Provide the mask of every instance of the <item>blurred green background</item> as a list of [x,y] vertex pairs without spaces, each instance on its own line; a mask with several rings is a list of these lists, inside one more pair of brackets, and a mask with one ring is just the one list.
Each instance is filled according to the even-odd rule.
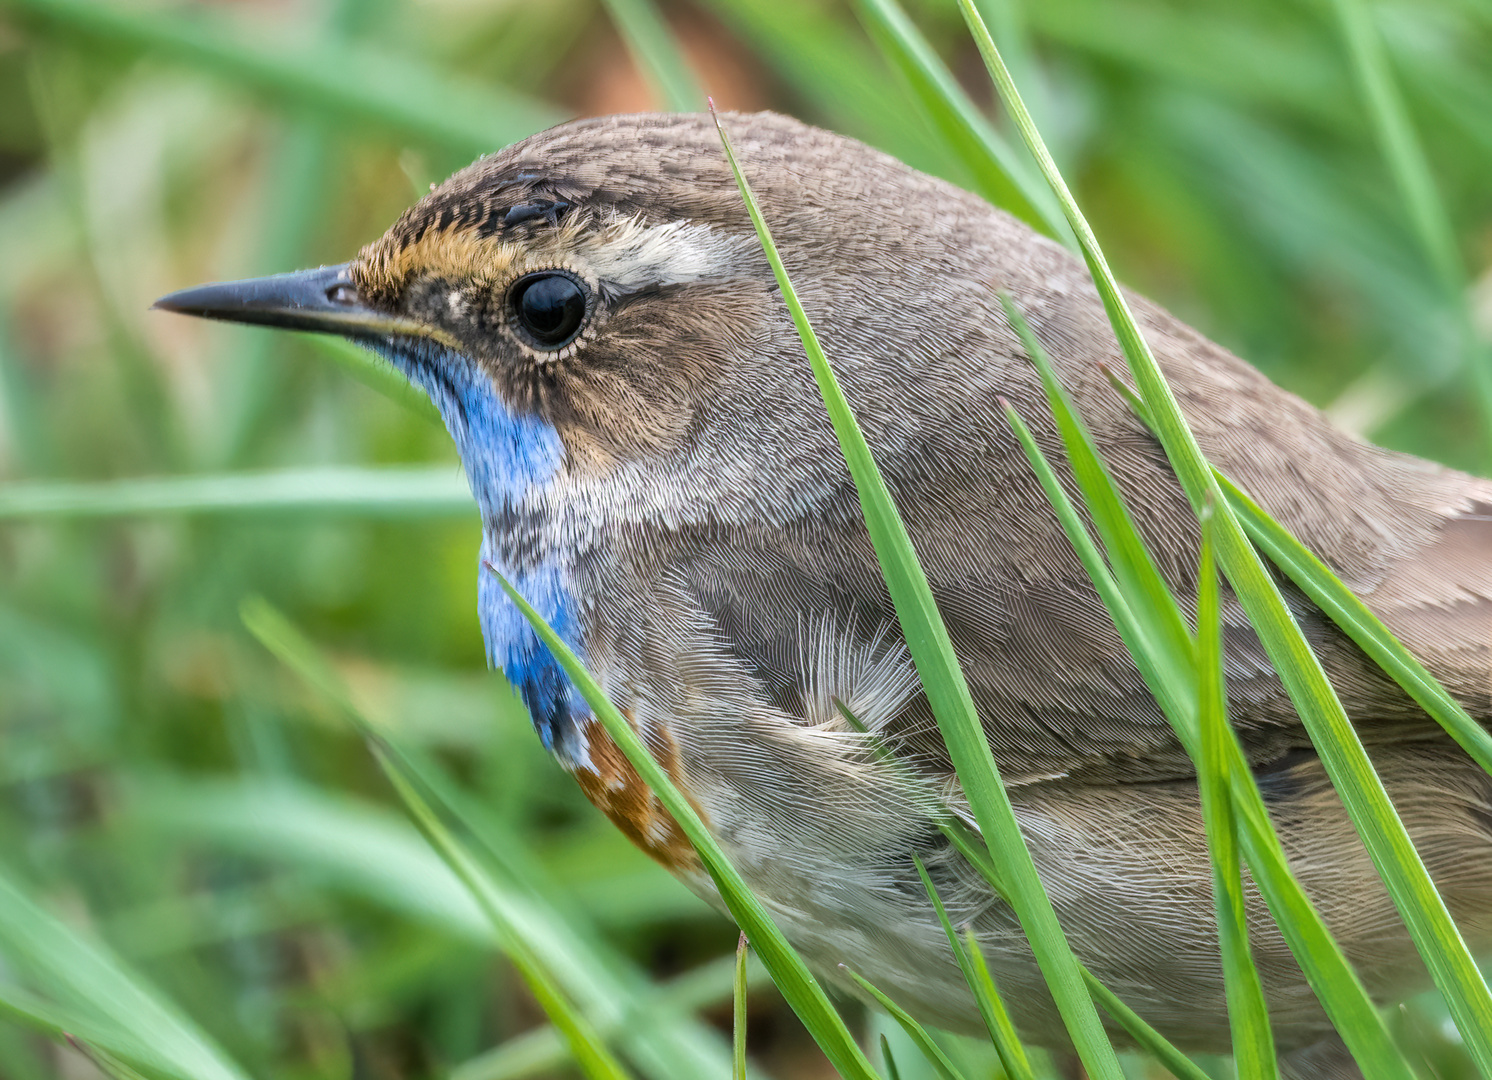
[[[482,856],[501,904],[577,1003],[647,1077],[728,1076],[730,927],[627,845],[547,758],[501,677],[487,673],[474,609],[478,527],[447,437],[422,408],[336,344],[150,313],[155,296],[191,284],[345,260],[429,186],[472,158],[567,117],[652,108],[658,101],[612,21],[635,5],[581,0],[241,0],[105,3],[100,0],[0,0],[0,1079],[90,1078],[98,1068],[47,1028],[218,1048],[196,1076],[479,1079],[565,1074],[564,1054],[472,899],[406,819],[363,740],[335,703],[297,679],[244,630],[243,600],[262,595],[330,655],[360,708],[420,761]],[[1427,0],[1370,6],[1436,179],[1471,286],[1447,288],[1421,250],[1354,85],[1347,52],[1328,0],[986,0],[983,8],[1119,276],[1375,441],[1471,469],[1486,461],[1462,324],[1467,302],[1484,340],[1492,329],[1492,0]],[[679,0],[659,6],[702,85],[723,108],[774,108],[864,139],[959,184],[972,181],[843,0]],[[765,986],[752,997],[751,1050],[765,1077],[828,1076],[824,1062]],[[977,103],[992,97],[952,0],[919,0],[907,10]],[[1439,1076],[1466,1068],[1435,1002],[1421,999],[1395,1021]]]

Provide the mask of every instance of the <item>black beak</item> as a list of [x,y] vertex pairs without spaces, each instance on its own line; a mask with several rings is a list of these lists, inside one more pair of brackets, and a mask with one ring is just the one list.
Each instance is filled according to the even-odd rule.
[[212,319],[366,338],[401,336],[443,338],[438,330],[417,321],[377,311],[364,303],[352,278],[349,263],[315,269],[237,281],[204,285],[168,294],[153,303],[154,308]]

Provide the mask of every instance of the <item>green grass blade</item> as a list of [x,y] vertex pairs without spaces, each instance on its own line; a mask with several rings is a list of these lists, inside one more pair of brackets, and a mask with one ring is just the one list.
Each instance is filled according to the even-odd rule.
[[252,598],[243,603],[242,616],[246,626],[264,646],[339,706],[369,741],[378,762],[427,841],[466,888],[486,917],[503,949],[547,1015],[565,1039],[577,1064],[592,1080],[629,1080],[629,1073],[611,1053],[587,1018],[574,1006],[523,931],[510,916],[510,908],[495,898],[496,890],[483,869],[454,836],[424,798],[398,754],[384,736],[363,719],[338,676],[288,620],[262,599]]
[[150,1047],[143,1045],[131,1032],[122,1030],[107,1021],[73,1012],[34,997],[7,981],[0,981],[0,1020],[9,1020],[60,1043],[70,1043],[88,1056],[95,1058],[106,1049],[115,1056],[113,1060],[127,1059],[133,1061],[152,1080],[195,1080],[178,1071],[160,1065]]
[[746,1080],[747,1074],[746,1036],[747,1032],[747,960],[749,952],[748,940],[744,932],[739,938],[736,954],[732,989],[733,1019],[732,1043],[733,1049],[733,1080]]
[[1262,983],[1250,952],[1237,832],[1230,789],[1229,730],[1226,709],[1220,595],[1211,540],[1210,514],[1204,514],[1199,572],[1198,629],[1199,677],[1197,707],[1202,757],[1198,764],[1199,790],[1212,863],[1214,896],[1235,1062],[1241,1080],[1274,1080],[1279,1074]]
[[1006,1073],[1010,1080],[1034,1080],[1034,1072],[998,989],[972,929],[965,929],[964,944],[974,979],[974,990],[981,1003],[981,1008],[990,1014],[999,1034],[994,1040],[1006,1068]]
[[61,1006],[45,1005],[19,990],[3,989],[1,1010],[52,1034],[72,1033],[150,1071],[183,1080],[246,1080],[246,1075],[190,1020],[102,946],[81,937],[25,894],[5,869],[0,868],[0,952],[12,967],[28,972]]
[[[1221,472],[1214,470],[1214,477],[1234,513],[1255,547],[1264,554],[1387,673],[1487,771],[1492,774],[1492,734],[1476,722],[1363,602],[1306,546]],[[1141,419],[1150,424],[1148,408],[1113,372],[1106,372],[1113,386]]]
[[912,657],[960,781],[985,840],[1006,872],[1010,901],[1026,933],[1054,999],[1083,1062],[1094,1080],[1119,1080],[1118,1058],[1108,1041],[1025,843],[927,580],[885,484],[784,269],[757,203],[722,129],[722,141],[751,218],[801,338],[860,499],[867,527]]
[[91,1046],[70,1035],[67,1040],[97,1068],[106,1075],[116,1080],[149,1080],[149,1078],[105,1050]]
[[888,1080],[900,1080],[900,1071],[896,1064],[889,1042],[884,1034],[879,1038],[883,1057],[885,1062]]
[[[547,1076],[563,1067],[567,1054],[555,1028],[547,1025],[529,1030],[451,1069],[448,1080],[518,1080],[522,1077]],[[614,1021],[598,1026],[603,1036],[624,1035],[623,1024],[634,1023],[636,1014],[678,1013],[717,1006],[733,998],[736,958],[728,955],[706,963],[660,985],[653,997],[638,1001],[638,1006]],[[722,1076],[731,1063],[724,1061],[674,1071],[671,1075],[686,1080],[699,1075]],[[769,975],[747,950],[747,988],[770,985]],[[765,1076],[758,1065],[751,1070],[753,1076]]]
[[454,80],[410,59],[343,42],[255,42],[232,24],[204,17],[192,18],[139,10],[99,0],[0,0],[0,7],[18,11],[51,28],[105,44],[145,50],[223,80],[255,90],[282,103],[381,128],[419,145],[439,148],[464,159],[487,153],[565,119],[563,112],[513,92]]
[[1466,297],[1467,275],[1449,215],[1439,193],[1425,153],[1394,78],[1383,41],[1363,0],[1332,0],[1360,92],[1366,104],[1380,149],[1391,173],[1419,244],[1456,312],[1468,370],[1480,404],[1484,439],[1492,441],[1492,350],[1476,330]]
[[578,688],[607,733],[689,839],[715,883],[725,905],[772,976],[778,988],[833,1065],[848,1080],[869,1080],[876,1076],[865,1055],[817,981],[731,863],[693,807],[651,755],[643,742],[575,655],[507,579],[488,563],[485,570],[491,572]]
[[1149,1053],[1178,1080],[1204,1080],[1208,1074],[1146,1022],[1085,967],[1084,972],[1086,983],[1096,1002],[1106,1011],[1128,1032],[1138,1045]]
[[798,4],[784,5],[778,0],[701,0],[701,6],[716,16],[765,63],[790,92],[834,130],[862,139],[911,165],[971,189],[972,178],[961,161],[929,127],[919,110],[906,108],[906,91],[877,48],[860,33],[852,16],[835,5]]
[[651,0],[602,0],[637,66],[652,89],[656,100],[664,111],[697,112],[704,103],[704,93],[696,81],[674,36]]
[[1129,608],[1161,654],[1177,658],[1166,676],[1191,682],[1192,664],[1185,662],[1194,652],[1194,642],[1181,611],[1154,562],[1112,480],[1087,427],[1058,379],[1048,356],[1012,299],[1003,293],[998,297],[1012,326],[1039,373],[1072,468],[1107,554],[1117,586],[1125,596],[1136,598]]
[[846,974],[902,1027],[943,1080],[964,1080],[963,1076],[941,1048],[915,1019],[880,990],[853,970],[843,967]]
[[598,1080],[629,1080],[630,1074],[614,1056],[586,1017],[571,1003],[547,968],[493,900],[483,871],[439,819],[405,773],[399,759],[376,738],[370,742],[381,767],[425,837],[466,886],[504,942],[505,950],[537,1001],[568,1044],[572,1057],[585,1076]]
[[1194,714],[1187,706],[1188,697],[1194,693],[1195,675],[1187,669],[1186,661],[1191,655],[1190,641],[1187,656],[1167,655],[1158,648],[1139,619],[1096,545],[1086,531],[1078,511],[1064,491],[1054,469],[1041,451],[1029,429],[1007,401],[1003,406],[1007,421],[1027,456],[1047,498],[1137,666],[1166,715],[1177,727],[1178,736],[1190,752],[1198,746]]
[[1492,774],[1492,734],[1475,721],[1362,601],[1327,568],[1313,553],[1220,472],[1216,479],[1251,541],[1384,670],[1487,771]]
[[[1370,1079],[1406,1080],[1413,1075],[1396,1050],[1374,1004],[1293,875],[1235,735],[1225,729],[1233,801],[1248,862],[1266,902],[1314,991]],[[1204,760],[1198,729],[1196,696],[1181,694],[1158,673],[1184,666],[1189,658],[1173,657],[1168,661],[1154,655],[1154,645],[1144,634],[1048,463],[1019,417],[1007,408],[1007,415],[1058,517],[1149,686],[1189,754],[1200,764]],[[956,832],[950,834],[965,856],[999,888],[988,860],[971,856]],[[1160,1035],[1150,1032],[1135,1037],[1155,1047]],[[1104,1004],[1111,995],[1103,989],[1094,991]],[[1085,449],[1076,442],[1069,449],[1076,455]],[[1182,1057],[1174,1050],[1166,1052],[1172,1059]],[[1127,1023],[1113,1007],[1110,1014]]]
[[1465,286],[1465,273],[1451,221],[1438,191],[1422,145],[1417,137],[1406,106],[1393,77],[1384,44],[1372,21],[1372,14],[1361,0],[1332,0],[1360,93],[1366,104],[1381,151],[1393,177],[1415,233],[1435,273],[1452,296]]
[[854,9],[889,63],[899,71],[945,141],[969,169],[980,195],[1049,235],[1075,248],[1075,241],[1058,207],[1018,151],[1006,142],[980,112],[896,0],[855,0]]
[[953,926],[940,896],[920,859],[914,856],[914,862],[928,898],[932,904],[950,947],[1003,1065],[1006,1075],[1012,1080],[1034,1080],[1031,1066],[987,969],[982,979],[977,970],[985,965],[976,941],[966,945]]
[[[333,796],[288,780],[167,781],[158,776],[130,799],[137,819],[169,842],[188,841],[325,882],[334,889],[475,950],[500,949],[492,924],[468,889],[410,823],[407,815],[361,799]],[[661,986],[554,900],[555,888],[531,877],[514,880],[506,871],[533,872],[534,852],[508,850],[504,861],[482,860],[493,900],[604,1037],[654,1080],[690,1080],[697,1076],[723,1077],[730,1070],[730,1052],[716,1031],[689,1017],[691,1010],[730,999],[732,959],[725,967],[706,965]],[[527,1056],[510,1042],[453,1070],[451,1080],[494,1080],[506,1076],[563,1071],[571,1054],[554,1026],[544,1026],[542,1039],[518,1038],[531,1044]],[[423,771],[409,770],[430,803],[447,813],[444,794]],[[320,695],[322,683],[313,654],[296,663]],[[469,850],[481,858],[480,834],[473,832]],[[335,705],[340,687],[333,685],[325,699]],[[526,845],[521,834],[512,836],[511,849]],[[759,966],[752,965],[753,982],[763,981]],[[408,767],[407,745],[395,744]],[[449,817],[467,827],[458,810]]]
[[381,518],[470,517],[477,511],[465,479],[455,466],[383,468],[322,466],[253,473],[203,474],[110,481],[37,481],[0,484],[0,520],[93,519],[141,516],[223,514],[344,514]]
[[1211,500],[1216,509],[1215,534],[1219,562],[1253,623],[1375,865],[1457,1023],[1468,1048],[1485,1075],[1492,1076],[1492,996],[1406,832],[1322,668],[1293,621],[1278,590],[1219,490],[1211,471],[1135,321],[1092,232],[1040,138],[971,0],[958,0],[1003,101],[1069,218],[1112,324],[1175,472],[1197,508]]

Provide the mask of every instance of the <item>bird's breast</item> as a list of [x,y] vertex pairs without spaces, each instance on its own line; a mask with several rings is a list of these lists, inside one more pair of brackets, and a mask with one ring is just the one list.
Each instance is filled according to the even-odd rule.
[[[571,769],[583,794],[644,852],[675,874],[687,876],[701,870],[700,860],[682,828],[662,804],[600,723],[590,718],[579,730],[587,750],[586,760]],[[680,762],[677,744],[667,728],[648,731],[645,737],[653,757],[672,782],[684,793],[708,826],[708,815],[690,794]],[[637,727],[630,712],[623,711],[629,725]]]

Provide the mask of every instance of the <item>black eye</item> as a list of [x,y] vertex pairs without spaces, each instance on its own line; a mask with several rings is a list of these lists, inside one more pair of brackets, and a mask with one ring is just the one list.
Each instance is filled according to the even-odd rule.
[[526,275],[515,282],[509,293],[509,302],[517,325],[532,344],[543,349],[558,349],[571,342],[581,329],[586,314],[587,298],[584,286],[570,275],[562,272],[547,271]]

